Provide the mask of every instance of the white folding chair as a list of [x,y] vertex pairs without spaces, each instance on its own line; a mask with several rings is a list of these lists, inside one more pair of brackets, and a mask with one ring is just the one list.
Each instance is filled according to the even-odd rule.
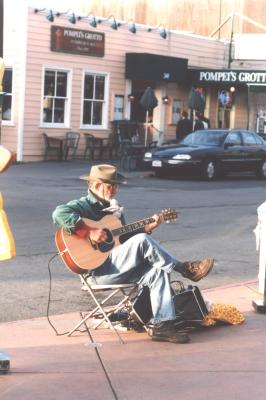
[[[98,316],[98,320],[92,329],[96,329],[104,322],[106,322],[108,326],[117,336],[120,342],[124,343],[116,328],[117,318],[116,318],[121,310],[126,310],[127,313],[125,319],[128,326],[137,328],[137,325],[143,325],[140,318],[138,318],[139,312],[134,312],[134,307],[133,300],[136,296],[139,285],[135,283],[116,284],[108,285],[91,284],[87,279],[89,270],[82,268],[78,263],[76,258],[72,258],[72,255],[65,242],[62,228],[56,231],[55,240],[59,255],[66,266],[73,272],[79,275],[84,288],[86,289],[88,294],[95,305],[93,309],[87,313],[81,313],[81,321],[66,335],[71,336],[84,323],[87,330],[88,328],[86,323],[89,318],[94,318],[94,323]],[[105,296],[103,299],[103,293]]]
[[[124,344],[124,342],[111,318],[115,314],[124,309],[128,310],[130,313],[131,307],[131,299],[138,287],[138,285],[133,283],[125,284],[101,285],[93,285],[89,284],[85,278],[85,275],[81,274],[80,277],[83,284],[91,298],[95,302],[95,307],[87,314],[81,320],[68,334],[70,337],[83,323],[84,325],[89,318],[97,317],[99,313],[102,317],[93,327],[93,329],[97,329],[105,321],[109,327],[117,336],[120,342]],[[110,306],[110,300],[114,298],[115,295],[120,295],[118,303]],[[103,296],[102,295],[104,292],[106,295],[103,299],[99,299],[99,295]]]

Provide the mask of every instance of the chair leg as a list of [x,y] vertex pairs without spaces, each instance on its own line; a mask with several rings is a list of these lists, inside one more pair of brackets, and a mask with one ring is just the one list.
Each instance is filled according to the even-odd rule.
[[62,156],[62,160],[67,160],[68,156],[68,148],[64,149],[66,150],[63,150]]
[[84,158],[86,159],[87,154],[89,151],[89,160],[94,160],[94,149],[88,147],[87,149],[86,147],[84,154]]
[[131,171],[134,170],[138,169],[138,160],[137,158],[133,156],[133,157],[130,158],[129,167]]
[[126,155],[122,157],[121,162],[121,168],[125,171],[131,171],[131,169],[132,157],[128,155]]
[[[92,291],[89,286],[90,285],[87,285],[88,289],[89,292],[92,297],[97,305],[97,307],[95,307],[93,311],[92,311],[81,320],[67,335],[67,336],[71,336],[74,331],[75,331],[93,315],[98,310],[99,310],[103,313],[104,317],[104,319],[107,323],[112,331],[116,334],[119,340],[123,345],[124,343],[124,342],[119,333],[112,324],[103,308],[94,295]],[[83,281],[84,284],[86,284],[86,280],[82,277],[81,277]]]
[[75,159],[76,158],[77,148],[73,148],[72,157],[72,159]]
[[[84,155],[84,159],[88,158],[87,157],[88,150],[89,151],[91,150],[89,148],[85,148]],[[90,157],[89,156],[89,158],[90,158]]]
[[101,145],[99,148],[99,160],[102,160],[103,158],[103,148]]

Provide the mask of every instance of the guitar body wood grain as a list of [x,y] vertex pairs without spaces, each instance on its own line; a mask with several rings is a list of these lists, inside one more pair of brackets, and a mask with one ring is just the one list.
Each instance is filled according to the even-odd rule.
[[[80,274],[82,274],[89,270],[95,269],[101,266],[108,256],[110,252],[115,246],[120,245],[119,237],[115,237],[110,241],[101,243],[100,245],[95,248],[95,245],[92,245],[89,239],[80,237],[74,234],[70,234],[61,228],[56,232],[55,241],[58,251],[67,267],[73,272]],[[104,229],[108,226],[108,231],[122,227],[121,223],[119,219],[112,215],[108,215],[103,217],[100,221],[96,221],[84,218],[84,222],[89,226]]]

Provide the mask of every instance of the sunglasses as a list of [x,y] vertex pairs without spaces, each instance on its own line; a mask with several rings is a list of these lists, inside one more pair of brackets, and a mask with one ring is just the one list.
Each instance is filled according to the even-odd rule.
[[113,189],[117,189],[118,188],[118,184],[114,183],[103,183],[107,186],[106,187]]

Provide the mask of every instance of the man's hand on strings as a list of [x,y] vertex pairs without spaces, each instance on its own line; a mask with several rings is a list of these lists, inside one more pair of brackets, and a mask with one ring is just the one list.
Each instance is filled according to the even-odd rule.
[[144,232],[147,233],[151,232],[161,224],[162,221],[163,223],[163,218],[160,214],[156,214],[152,217],[154,221],[154,222],[151,223],[144,226]]
[[92,227],[90,227],[89,235],[88,235],[90,239],[93,243],[97,243],[97,244],[107,240],[107,234],[105,230]]

